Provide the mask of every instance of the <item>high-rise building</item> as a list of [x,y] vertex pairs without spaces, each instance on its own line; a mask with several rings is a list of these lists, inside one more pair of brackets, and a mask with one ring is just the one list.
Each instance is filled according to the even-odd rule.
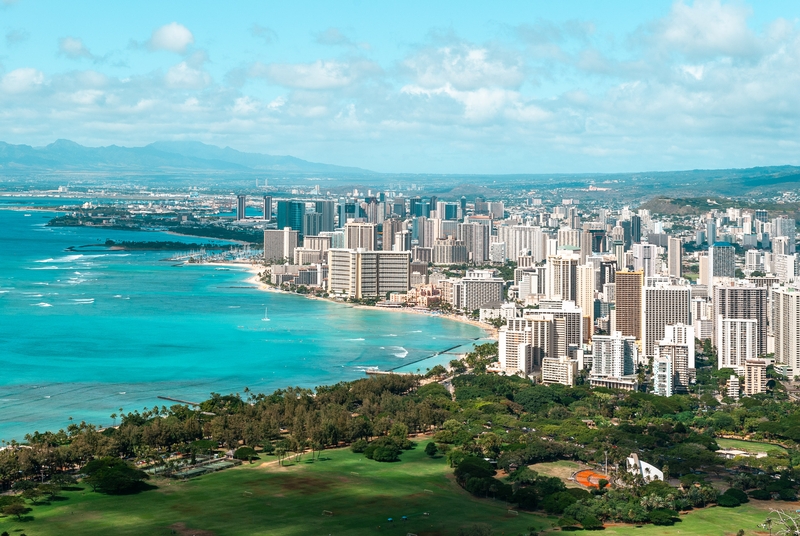
[[790,379],[800,375],[800,290],[792,287],[785,286],[772,289],[773,310],[772,327],[775,337],[775,368]]
[[345,237],[344,243],[345,249],[362,249],[370,251],[377,250],[377,233],[375,223],[353,222],[347,222],[344,227]]
[[[522,372],[527,375],[540,367],[543,359],[554,357],[558,352],[558,330],[556,326],[557,320],[551,315],[537,314],[535,315],[526,315],[521,318],[509,318],[506,326],[500,327],[498,341],[498,353],[500,365],[504,371],[512,373]],[[561,319],[562,325],[565,320]]]
[[294,257],[294,252],[298,244],[298,232],[288,227],[283,229],[273,230],[264,230],[264,260],[268,263],[276,263],[291,262]]
[[608,335],[596,335],[592,340],[593,354],[592,376],[603,376],[618,377],[636,374],[636,367],[639,360],[635,337],[625,336],[618,331]]
[[262,219],[268,222],[272,221],[272,200],[273,202],[272,196],[263,195],[262,210],[263,215]]
[[546,385],[557,383],[568,386],[574,386],[577,375],[577,361],[571,359],[567,356],[562,356],[558,358],[546,358],[542,359],[542,383]]
[[641,242],[641,238],[642,234],[641,229],[641,220],[640,216],[636,215],[632,215],[630,220],[631,228],[631,242],[636,243]]
[[676,285],[660,283],[653,286],[645,286],[644,291],[642,309],[642,352],[646,360],[655,355],[655,345],[665,337],[665,326],[677,324],[691,325],[691,290],[689,285]]
[[615,291],[616,295],[615,320],[616,329],[624,336],[632,337],[636,340],[642,339],[642,302],[643,272],[639,271],[634,272],[618,271],[615,276]]
[[318,200],[314,202],[315,208],[315,212],[321,214],[320,232],[332,232],[335,228],[335,219],[336,205],[334,201],[330,200]]
[[766,373],[767,364],[765,360],[756,359],[746,361],[744,369],[745,387],[744,389],[745,395],[750,396],[765,392],[767,380]]
[[674,394],[674,374],[672,369],[673,361],[669,356],[660,356],[653,359],[653,395],[669,397]]
[[674,237],[670,237],[668,241],[668,273],[671,278],[682,278],[682,243],[680,238]]
[[328,254],[329,275],[328,282],[328,292],[358,299],[373,297],[384,298],[388,293],[395,292],[405,293],[409,288],[411,252],[368,251],[363,249],[329,249]]
[[729,242],[717,242],[708,248],[708,267],[710,271],[710,276],[707,284],[712,284],[715,278],[724,277],[735,278],[735,249]]
[[237,199],[236,220],[244,220],[246,217],[246,205],[247,199],[246,195],[238,195]]
[[658,265],[659,256],[658,255],[658,248],[653,244],[645,242],[632,245],[634,260],[633,266],[635,271],[642,271],[644,275],[645,279],[659,274]]
[[788,250],[786,254],[792,254],[796,253],[796,223],[794,219],[781,216],[773,219],[773,230],[772,237],[786,237],[788,238],[786,249]]
[[745,361],[757,358],[756,334],[758,322],[754,319],[739,319],[723,318],[720,314],[717,318],[716,334],[717,338],[717,353],[718,369],[731,368],[740,374],[744,373]]
[[458,225],[458,239],[464,242],[470,262],[481,264],[489,259],[490,227],[479,223],[464,223]]
[[382,250],[386,251],[390,251],[394,250],[394,243],[395,235],[403,230],[404,225],[402,221],[395,218],[384,220],[382,232]]
[[323,215],[317,212],[311,212],[303,214],[303,221],[302,236],[317,236],[321,232],[323,232],[322,226],[323,222]]
[[576,277],[577,267],[580,261],[580,256],[575,254],[561,254],[559,255],[550,255],[547,259],[547,281],[546,296],[551,299],[575,301],[576,297],[576,290],[577,279]]
[[709,245],[714,244],[717,240],[717,231],[716,222],[713,218],[709,218],[706,222],[706,240]]
[[592,264],[585,264],[576,267],[576,305],[582,310],[584,326],[584,332],[585,342],[590,341],[594,331],[594,308],[596,276],[594,268]]
[[468,260],[467,246],[463,241],[458,240],[451,236],[444,238],[439,238],[434,242],[433,251],[433,263],[441,265],[465,264]]
[[305,214],[305,202],[290,200],[279,200],[277,203],[277,229],[283,229],[288,227],[302,234],[303,230],[303,217]]
[[[719,285],[714,287],[713,302],[713,317],[715,324],[715,329],[718,325],[718,317],[725,319],[752,319],[756,321],[755,332],[755,357],[767,354],[768,312],[768,287],[759,287],[752,283],[731,279],[722,281]],[[719,335],[717,334],[717,344],[719,344]]]

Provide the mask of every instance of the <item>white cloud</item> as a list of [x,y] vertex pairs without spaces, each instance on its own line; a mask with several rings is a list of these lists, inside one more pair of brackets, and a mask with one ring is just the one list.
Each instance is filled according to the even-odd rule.
[[176,22],[172,22],[161,27],[155,30],[146,45],[152,50],[164,50],[182,54],[185,52],[188,46],[194,44],[194,37],[191,31],[183,25]]
[[207,87],[211,82],[211,77],[208,73],[201,69],[195,68],[185,61],[170,68],[165,77],[165,83],[169,88],[178,89],[201,89]]
[[44,73],[33,68],[20,68],[7,73],[0,81],[0,89],[7,93],[22,93],[31,91],[36,89],[42,85],[44,81]]
[[432,49],[424,49],[402,62],[402,67],[408,76],[414,79],[416,84],[429,88],[440,88],[449,85],[460,90],[469,90],[484,87],[495,87],[514,88],[519,86],[525,78],[525,71],[521,57],[517,54],[464,44],[458,44]]
[[264,77],[276,84],[290,88],[313,90],[337,89],[346,87],[365,77],[380,72],[380,68],[374,63],[364,60],[357,60],[348,62],[317,60],[316,62],[300,64],[271,64],[265,65],[258,63],[251,68],[250,75],[257,77]]
[[723,4],[718,0],[696,0],[693,5],[688,5],[681,0],[675,3],[669,16],[657,24],[657,40],[670,51],[677,51],[691,58],[708,58],[721,55],[750,58],[759,54],[760,48],[755,36],[747,25],[747,19],[753,14],[749,8],[741,4]]
[[93,55],[85,45],[80,38],[68,37],[59,38],[59,54],[71,59],[78,59],[83,58],[94,59]]

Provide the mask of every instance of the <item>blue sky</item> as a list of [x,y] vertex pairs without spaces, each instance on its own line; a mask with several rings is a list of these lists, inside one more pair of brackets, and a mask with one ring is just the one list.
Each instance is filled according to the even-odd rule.
[[311,160],[392,172],[475,173],[537,173],[659,170],[800,164],[800,2],[641,1],[405,2],[120,2],[0,0],[0,141],[41,146],[63,137],[88,145],[142,145],[159,140],[197,140],[247,151],[292,155]]

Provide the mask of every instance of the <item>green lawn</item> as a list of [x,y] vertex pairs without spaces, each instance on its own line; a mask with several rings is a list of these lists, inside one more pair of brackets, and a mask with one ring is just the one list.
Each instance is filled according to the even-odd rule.
[[560,478],[565,484],[568,487],[584,489],[581,485],[574,481],[569,480],[570,476],[579,470],[587,468],[588,466],[567,460],[558,460],[560,461],[538,463],[529,466],[529,468],[543,475]]
[[743,529],[746,535],[768,535],[767,531],[758,527],[770,515],[769,508],[782,508],[789,512],[793,512],[797,507],[797,503],[752,501],[737,508],[730,508],[714,507],[693,511],[681,516],[682,521],[670,527],[643,526],[641,529],[634,526],[615,526],[607,527],[603,532],[604,536],[617,536],[646,535],[655,534],[667,536],[673,535],[694,536],[734,536],[739,529]]
[[[472,498],[452,481],[452,471],[443,457],[429,459],[418,445],[415,450],[403,452],[399,463],[378,463],[344,449],[323,452],[323,460],[310,462],[308,454],[300,463],[287,467],[254,463],[185,482],[154,481],[160,488],[136,495],[121,497],[104,496],[87,490],[64,493],[65,500],[32,508],[33,520],[22,522],[9,518],[0,518],[0,532],[5,530],[13,534],[19,529],[29,536],[77,534],[86,535],[169,535],[175,527],[178,534],[203,536],[218,535],[281,535],[336,534],[363,535],[381,533],[404,536],[408,533],[434,535],[456,534],[459,527],[480,522],[492,525],[496,534],[518,535],[535,526],[539,531],[551,524],[545,517],[525,513],[509,514],[507,503]],[[333,517],[322,516],[323,510],[333,511]],[[399,519],[404,515],[410,518],[405,523]]]
[[[429,459],[420,447],[404,452],[400,463],[377,463],[345,449],[326,451],[322,460],[311,462],[308,455],[300,462],[282,468],[273,463],[258,462],[183,482],[155,480],[158,489],[131,496],[115,497],[93,493],[88,490],[65,492],[63,500],[33,507],[32,519],[24,521],[0,517],[0,530],[17,536],[24,532],[27,536],[86,535],[161,535],[178,534],[183,536],[344,534],[351,535],[385,534],[403,536],[409,533],[420,535],[455,535],[459,527],[476,523],[487,523],[493,527],[495,535],[518,535],[532,528],[540,531],[551,526],[555,518],[521,512],[509,515],[507,503],[472,497],[458,487],[444,458]],[[767,516],[769,506],[781,506],[791,511],[798,507],[795,503],[761,503],[754,501],[736,509],[713,508],[695,511],[681,517],[684,521],[673,527],[609,527],[602,533],[610,535],[714,535],[733,534],[742,527],[750,535]],[[570,470],[571,462],[556,462],[550,469]],[[323,510],[333,511],[333,517],[322,516]],[[399,519],[404,515],[410,519],[406,523]]]
[[720,447],[724,449],[736,449],[746,451],[751,453],[768,452],[771,450],[779,450],[785,453],[786,449],[782,446],[766,443],[747,441],[735,439],[715,438],[715,440]]

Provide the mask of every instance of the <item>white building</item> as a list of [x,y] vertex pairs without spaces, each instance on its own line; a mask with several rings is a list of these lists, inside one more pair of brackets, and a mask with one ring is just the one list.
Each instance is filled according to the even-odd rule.
[[328,293],[357,299],[375,297],[381,298],[392,292],[404,293],[410,289],[410,252],[376,251],[369,251],[361,249],[329,249],[328,254],[329,275],[328,282]]
[[780,287],[772,290],[773,306],[772,328],[775,336],[775,366],[781,373],[790,378],[800,376],[800,291],[792,287]]
[[592,376],[620,377],[635,374],[639,358],[638,348],[634,336],[624,336],[619,332],[615,332],[611,335],[598,335],[594,337],[592,342],[593,352],[593,359]]
[[653,360],[653,394],[660,396],[664,396],[668,397],[673,395],[674,391],[674,374],[672,366],[673,361],[670,357],[658,356]]
[[766,373],[767,364],[765,360],[759,359],[745,361],[745,372],[744,376],[745,380],[744,392],[748,396],[765,392],[767,380]]
[[298,241],[298,231],[292,230],[289,226],[281,230],[264,230],[264,260],[268,263],[278,263],[291,262],[294,258],[294,252],[297,247]]
[[547,384],[552,384],[556,383],[574,387],[578,366],[577,361],[572,360],[565,356],[558,358],[544,358],[542,361],[542,383]]
[[642,312],[642,349],[645,360],[655,356],[655,344],[665,337],[665,326],[680,324],[691,325],[691,289],[689,285],[676,285],[660,283],[655,286],[647,286],[643,289]]
[[756,339],[758,324],[756,319],[740,319],[724,318],[720,314],[717,319],[717,339],[718,369],[727,368],[732,368],[740,374],[744,373],[745,361],[758,358]]

